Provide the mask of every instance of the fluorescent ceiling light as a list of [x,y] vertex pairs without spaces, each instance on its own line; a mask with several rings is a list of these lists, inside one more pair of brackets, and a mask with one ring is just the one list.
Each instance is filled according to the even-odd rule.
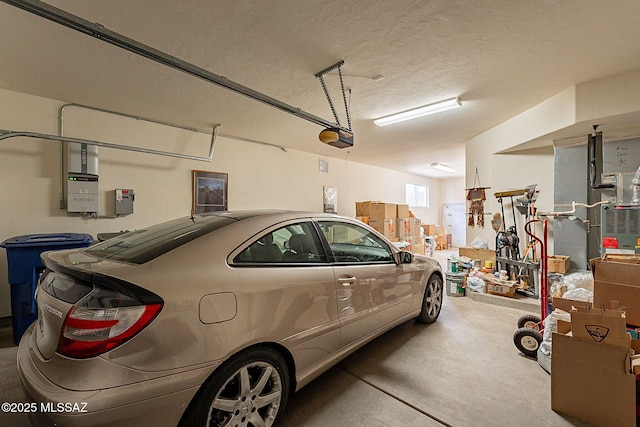
[[430,166],[436,169],[446,172],[451,173],[455,172],[455,170],[453,167],[437,162],[433,163],[431,163]]
[[460,107],[462,106],[461,100],[457,97],[451,99],[421,107],[374,120],[374,123],[378,126],[384,126],[401,122],[448,110]]

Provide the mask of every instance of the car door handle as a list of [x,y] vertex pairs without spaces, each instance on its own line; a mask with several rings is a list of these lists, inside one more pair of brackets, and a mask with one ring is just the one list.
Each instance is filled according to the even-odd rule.
[[338,277],[338,282],[342,284],[344,286],[349,286],[354,283],[356,282],[357,278],[354,276],[349,275],[346,275]]

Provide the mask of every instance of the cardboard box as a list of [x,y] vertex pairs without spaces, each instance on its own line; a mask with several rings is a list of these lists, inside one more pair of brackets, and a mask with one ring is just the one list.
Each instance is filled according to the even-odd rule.
[[594,272],[594,302],[604,304],[604,308],[618,310],[624,310],[626,315],[627,324],[636,326],[640,326],[640,265],[633,262],[625,262],[602,260],[598,259],[591,262],[592,268]]
[[413,223],[412,219],[408,218],[396,218],[396,234],[398,238],[411,237],[412,235],[412,231]]
[[[630,427],[636,425],[636,378],[630,371],[630,363],[631,350],[627,348],[598,343],[592,340],[586,340],[554,332],[552,340],[553,348],[551,356],[551,406],[554,411],[563,413],[585,422],[600,426],[611,426]],[[638,341],[632,341],[632,347],[638,346]]]
[[396,231],[397,237],[410,239],[416,241],[420,240],[420,230],[421,220],[414,218],[396,218]]
[[361,216],[355,218],[366,224],[370,223],[369,222],[369,217]]
[[389,239],[393,239],[397,237],[395,226],[395,219],[387,219],[375,218],[371,217],[369,221],[369,225],[377,231],[379,232]]
[[489,294],[505,296],[509,297],[513,297],[515,293],[515,287],[510,285],[493,283],[489,282],[485,282],[486,286],[486,292]]
[[513,297],[515,293],[515,288],[514,284],[503,281],[499,281],[498,279],[494,279],[492,275],[484,275],[483,279],[485,283],[486,287],[486,293],[496,295],[506,296],[509,297]]
[[630,338],[626,330],[626,320],[624,311],[603,309],[597,306],[592,308],[579,307],[571,310],[571,328],[573,337],[587,340],[591,340],[602,345],[613,345],[630,348]]
[[438,233],[436,233],[437,229],[437,226],[433,224],[424,224],[422,225],[425,235],[428,236],[434,236]]
[[439,235],[436,235],[436,245],[437,249],[447,249],[452,247],[452,235],[450,234],[443,234]]
[[369,215],[369,203],[371,202],[355,202],[356,212],[356,217],[368,217]]
[[[356,202],[356,217],[365,217],[385,219],[389,218],[391,219],[396,218],[397,211],[396,204],[373,201],[366,201],[364,202]],[[407,218],[408,216],[408,207],[407,209]]]
[[372,215],[370,215],[371,209],[371,205],[374,204],[380,203],[382,202],[370,201],[366,201],[362,202],[356,202],[356,217],[368,217]]
[[467,257],[474,260],[479,259],[483,268],[486,261],[490,261],[493,269],[496,265],[496,254],[494,250],[488,249],[478,249],[467,247],[459,248],[459,255]]
[[406,204],[397,204],[396,207],[396,218],[408,218],[410,217],[409,212],[409,206]]
[[412,235],[411,236],[413,241],[416,242],[420,241],[424,241],[424,238],[421,238],[421,233],[420,233],[422,229],[421,226],[421,220],[417,218],[408,218],[413,222],[411,230]]
[[565,274],[569,270],[570,266],[570,257],[561,255],[547,256],[548,266],[548,271],[558,273]]
[[425,255],[425,244],[423,243],[419,244],[413,243],[412,246],[412,252],[416,254]]
[[631,263],[640,264],[640,255],[633,253],[634,254],[624,253],[614,253],[608,252],[604,254],[603,259],[609,261],[613,261]]
[[396,205],[389,203],[371,203],[369,206],[369,218],[386,219],[396,219]]
[[564,311],[570,313],[573,307],[591,307],[591,303],[585,301],[581,301],[565,299],[561,297],[555,297],[555,295],[552,299],[552,306],[554,310],[559,309]]

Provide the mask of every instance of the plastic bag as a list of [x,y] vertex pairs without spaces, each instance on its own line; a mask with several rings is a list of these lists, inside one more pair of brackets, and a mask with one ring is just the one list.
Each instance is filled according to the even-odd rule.
[[548,273],[549,295],[552,296],[556,294],[560,289],[563,284],[564,275],[557,273]]
[[479,293],[486,293],[486,286],[485,282],[481,278],[468,276],[467,278],[466,285],[469,290]]
[[471,247],[472,247],[476,249],[488,249],[488,245],[486,241],[479,237],[475,237],[471,243]]
[[551,373],[552,334],[553,332],[557,332],[557,326],[558,320],[561,320],[569,322],[571,321],[571,315],[563,310],[556,309],[544,319],[543,342],[539,345],[537,357],[539,365],[549,373]]
[[593,292],[587,289],[583,288],[575,288],[566,291],[562,296],[563,299],[575,300],[580,301],[585,301],[587,302],[593,300]]
[[566,285],[568,290],[578,288],[583,288],[593,292],[594,286],[594,282],[593,275],[591,271],[581,271],[565,275],[564,280],[564,285]]
[[549,354],[550,354],[552,335],[553,332],[557,332],[557,324],[558,320],[562,320],[567,322],[571,322],[571,315],[567,312],[559,309],[555,309],[545,318],[544,322],[543,343],[548,343],[549,350]]

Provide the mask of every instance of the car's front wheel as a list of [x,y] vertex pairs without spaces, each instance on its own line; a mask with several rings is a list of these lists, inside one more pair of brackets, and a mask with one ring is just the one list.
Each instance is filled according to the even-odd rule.
[[289,393],[289,374],[286,363],[280,354],[268,348],[256,348],[241,354],[228,361],[212,375],[190,404],[181,421],[181,426],[272,426],[285,409]]
[[423,299],[422,308],[417,320],[423,323],[427,323],[427,324],[435,322],[439,315],[441,310],[443,298],[443,283],[442,279],[439,275],[435,274],[428,279]]

